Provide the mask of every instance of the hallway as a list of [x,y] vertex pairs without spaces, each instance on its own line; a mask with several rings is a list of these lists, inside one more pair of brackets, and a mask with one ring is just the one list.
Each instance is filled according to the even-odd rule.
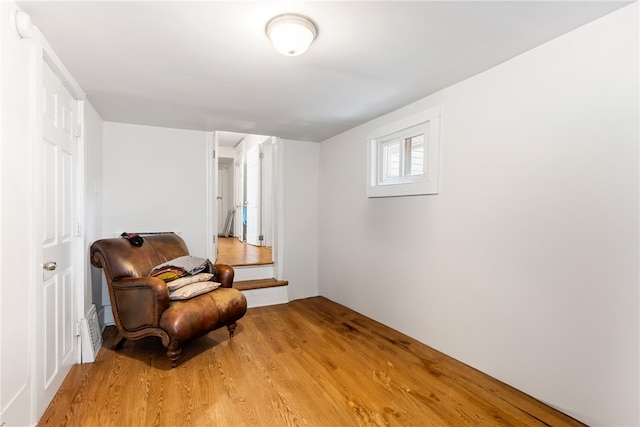
[[260,247],[245,243],[234,237],[228,237],[218,236],[218,255],[215,263],[227,264],[233,266],[262,265],[273,264],[272,247]]

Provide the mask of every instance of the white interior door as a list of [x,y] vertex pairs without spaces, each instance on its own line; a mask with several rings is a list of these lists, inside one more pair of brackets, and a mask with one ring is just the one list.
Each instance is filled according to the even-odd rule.
[[256,144],[247,149],[246,154],[246,212],[247,234],[246,239],[247,243],[254,245],[261,245],[261,219],[260,215],[261,205],[261,178],[260,145]]
[[217,186],[218,190],[217,194],[218,206],[218,232],[219,234],[223,232],[227,214],[226,215],[227,209],[227,201],[228,197],[226,195],[227,171],[228,170],[223,167],[218,169],[218,184]]
[[75,274],[74,257],[75,234],[73,228],[76,223],[74,198],[77,145],[76,135],[78,103],[46,63],[43,68],[44,98],[43,131],[42,150],[44,187],[42,259],[44,260],[42,282],[37,291],[36,320],[36,411],[41,414],[55,394],[77,357],[78,351],[78,339],[75,333],[77,316],[75,312],[75,281],[79,279]]
[[235,199],[236,202],[235,207],[235,218],[234,222],[235,234],[239,240],[243,241],[245,240],[243,211],[245,199],[244,182],[244,171],[245,159],[243,154],[236,157],[235,165],[234,169],[235,173],[235,192],[236,190]]

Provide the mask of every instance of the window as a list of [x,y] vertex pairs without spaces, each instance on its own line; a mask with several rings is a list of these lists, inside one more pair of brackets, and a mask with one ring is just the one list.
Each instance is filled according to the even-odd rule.
[[368,141],[369,164],[368,177],[368,197],[383,197],[425,194],[437,194],[439,189],[439,123],[440,115],[439,108],[436,107],[379,129],[374,134]]
[[424,133],[425,129],[422,126],[417,128],[408,130],[380,139],[378,143],[379,152],[378,157],[382,166],[379,169],[377,185],[394,184],[406,181],[416,181],[411,177],[417,177],[424,174],[424,140],[429,136]]

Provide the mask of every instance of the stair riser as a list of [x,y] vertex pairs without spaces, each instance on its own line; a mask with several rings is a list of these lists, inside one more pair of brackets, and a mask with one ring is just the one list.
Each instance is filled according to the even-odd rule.
[[246,298],[248,308],[265,306],[288,303],[288,286],[281,286],[279,287],[267,288],[242,291]]
[[250,266],[234,267],[235,276],[234,277],[234,282],[249,280],[266,279],[275,277],[274,274],[273,265],[261,265],[259,266]]

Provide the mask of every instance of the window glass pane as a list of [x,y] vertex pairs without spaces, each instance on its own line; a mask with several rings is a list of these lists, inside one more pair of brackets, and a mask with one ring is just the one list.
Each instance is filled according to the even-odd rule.
[[393,141],[383,145],[382,152],[383,171],[382,178],[382,182],[384,182],[389,178],[398,178],[401,174],[400,161],[401,163],[400,154],[401,156],[400,147],[400,141]]
[[408,174],[412,176],[424,174],[424,143],[425,135],[421,134],[407,139],[408,151],[408,162],[409,167]]

